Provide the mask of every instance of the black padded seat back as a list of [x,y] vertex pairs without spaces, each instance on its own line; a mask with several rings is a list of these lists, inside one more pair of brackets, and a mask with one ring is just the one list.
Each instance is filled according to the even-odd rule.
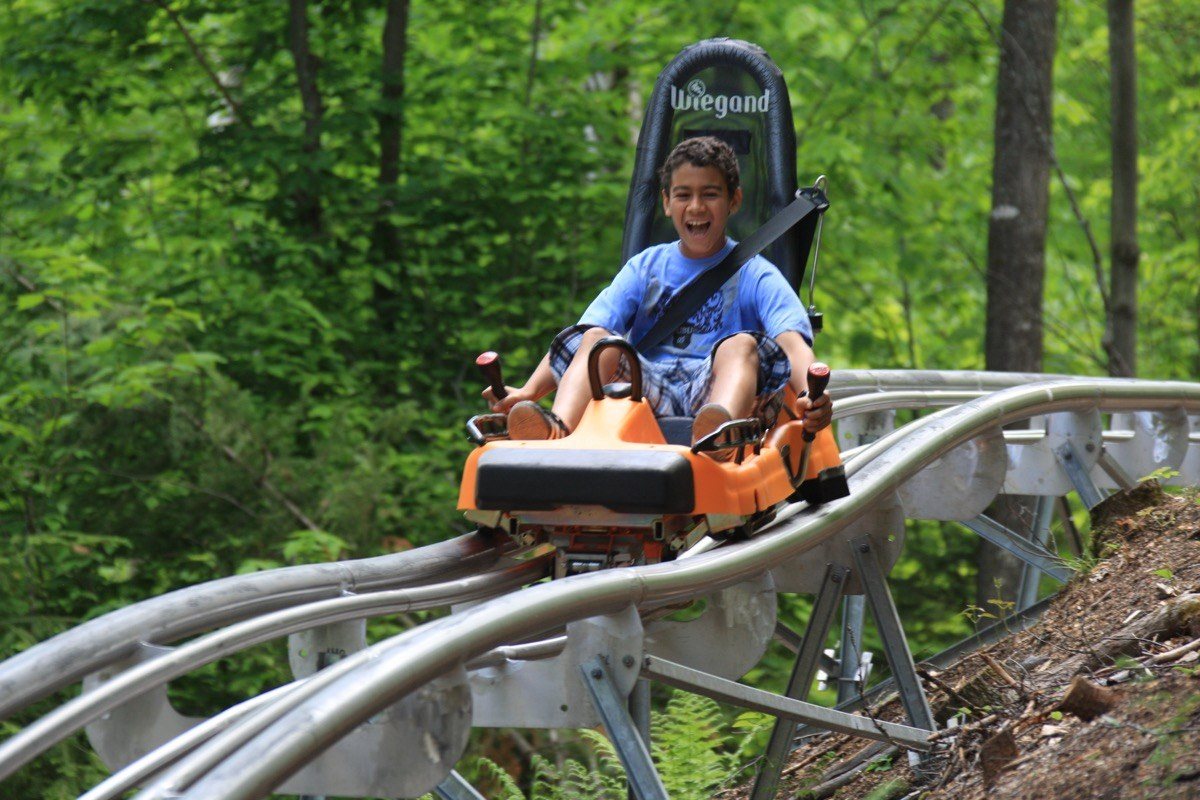
[[[638,141],[634,171],[628,196],[622,254],[624,262],[651,245],[677,239],[670,221],[663,213],[658,171],[673,147],[687,137],[714,135],[729,143],[738,157],[744,198],[741,210],[730,219],[729,232],[734,239],[743,239],[790,202],[796,193],[795,134],[789,97],[781,72],[762,48],[744,41],[724,38],[701,41],[684,49],[660,74],[647,106]],[[779,268],[793,286],[800,287],[808,247],[794,227],[763,254]]]

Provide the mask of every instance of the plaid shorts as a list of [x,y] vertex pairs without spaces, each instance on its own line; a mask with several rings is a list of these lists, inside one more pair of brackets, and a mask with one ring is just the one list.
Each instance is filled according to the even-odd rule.
[[[643,394],[657,416],[692,417],[707,401],[713,381],[712,364],[717,347],[736,333],[721,339],[697,369],[689,370],[683,361],[653,362],[638,354],[643,376]],[[741,331],[754,337],[757,343],[758,363],[757,395],[751,414],[761,420],[765,428],[773,425],[782,407],[783,393],[791,374],[790,362],[782,349],[775,340],[758,331]],[[550,347],[550,365],[556,381],[560,381],[578,350],[584,334],[594,325],[575,325],[565,329],[556,336]],[[615,381],[628,381],[630,376],[626,361],[622,357]]]

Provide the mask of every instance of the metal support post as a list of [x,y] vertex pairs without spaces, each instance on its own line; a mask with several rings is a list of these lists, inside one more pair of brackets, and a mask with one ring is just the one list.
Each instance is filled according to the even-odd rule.
[[[1048,496],[1038,496],[1036,503],[1030,540],[1048,553],[1048,545],[1050,538],[1050,525],[1053,512],[1055,498]],[[1032,606],[1037,599],[1040,577],[1032,565],[1024,563],[1020,587],[1018,593],[1015,611],[1020,612]]]
[[1069,580],[1071,572],[1062,565],[1062,560],[1039,543],[1029,540],[986,516],[980,515],[974,519],[963,522],[964,525],[989,542],[1012,554],[1025,563],[1062,582]]
[[[1010,615],[922,661],[937,670],[945,669],[966,655],[987,645],[1036,625],[1054,597],[1049,595],[1024,611]],[[853,712],[860,709],[866,704],[882,697],[894,689],[895,681],[891,676],[882,680],[861,694],[839,703],[834,708],[838,711]],[[797,741],[826,732],[821,727],[804,725],[797,730]]]
[[1054,450],[1054,454],[1083,503],[1089,509],[1094,508],[1104,499],[1104,495],[1092,480],[1088,470],[1076,449],[1071,441],[1066,441]]
[[439,800],[486,800],[460,774],[452,770],[448,777],[434,789],[433,794]]
[[852,698],[858,691],[858,676],[862,666],[863,650],[862,645],[865,599],[864,595],[850,595],[843,600],[842,617],[841,650],[837,675],[837,703],[840,704]]
[[[349,654],[365,647],[365,618],[319,626],[293,634],[288,638],[289,660],[294,676],[298,679],[310,676],[332,665]],[[300,794],[297,800],[325,800],[325,795]]]
[[590,692],[596,709],[602,720],[619,758],[626,771],[631,791],[638,800],[669,800],[665,790],[651,759],[649,750],[639,734],[629,712],[626,699],[621,696],[612,679],[606,659],[598,656],[580,666],[584,682]]
[[[651,702],[650,681],[639,677],[629,697],[629,712],[635,728],[647,750],[649,750],[651,743],[650,723],[651,719]],[[628,793],[630,800],[636,800],[636,796],[631,783]]]
[[[813,607],[806,632],[784,695],[795,700],[806,700],[812,685],[823,648],[844,590],[849,569],[839,564],[829,564],[826,568],[821,587]],[[794,721],[777,718],[751,796],[751,800],[772,800],[776,794],[781,773],[790,751],[796,725]]]
[[876,625],[882,640],[885,653],[909,721],[915,727],[931,731],[936,728],[932,714],[915,669],[913,661],[892,596],[873,552],[869,535],[863,535],[852,541],[852,551]]

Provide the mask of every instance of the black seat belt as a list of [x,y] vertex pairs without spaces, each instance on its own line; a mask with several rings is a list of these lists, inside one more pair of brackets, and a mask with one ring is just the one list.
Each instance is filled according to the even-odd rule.
[[738,244],[716,265],[707,270],[684,287],[670,300],[660,317],[642,337],[632,343],[639,352],[644,353],[661,343],[690,318],[692,314],[748,261],[770,245],[795,225],[805,223],[802,239],[802,263],[806,261],[816,222],[829,206],[827,198],[819,188],[815,186],[799,189],[794,200]]

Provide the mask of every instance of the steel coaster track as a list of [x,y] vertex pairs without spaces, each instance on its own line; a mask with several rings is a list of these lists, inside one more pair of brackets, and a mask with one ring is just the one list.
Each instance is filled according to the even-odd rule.
[[1005,390],[941,412],[897,442],[879,443],[879,454],[855,473],[851,496],[814,509],[807,509],[768,527],[756,539],[676,562],[576,576],[506,595],[375,645],[330,667],[275,703],[214,737],[136,797],[218,797],[240,800],[260,797],[359,724],[441,674],[506,642],[524,639],[586,617],[616,613],[630,605],[651,606],[687,600],[753,577],[832,538],[935,459],[976,436],[1030,416],[1065,411],[1200,410],[1200,384],[1095,379],[1054,381]]
[[[501,549],[483,536],[471,535],[394,556],[278,570],[209,582],[131,606],[59,635],[0,665],[0,712],[9,714],[85,674],[123,658],[143,640],[165,642],[231,622],[248,620],[119,676],[107,694],[56,711],[0,746],[0,774],[7,774],[78,725],[129,698],[129,674],[161,676],[161,682],[249,644],[332,620],[384,612],[407,603],[457,602],[487,586],[520,585],[537,567],[513,567],[476,583],[444,579],[503,567]],[[753,542],[671,564],[625,570],[614,579],[594,574],[518,593],[517,597],[541,590],[536,599],[509,610],[504,598],[485,605],[503,613],[520,633],[498,635],[495,644],[526,639],[575,619],[604,612],[585,599],[582,611],[573,602],[542,616],[530,612],[565,587],[583,597],[624,595],[624,599],[607,599],[603,609],[641,597],[649,603],[675,602],[713,591],[714,584],[698,584],[690,579],[691,572],[720,575],[717,586],[738,582],[759,549],[803,551],[832,535],[862,513],[879,491],[865,497],[861,470],[871,486],[889,484],[874,461],[893,461],[897,450],[913,451],[894,442],[914,438],[939,442],[943,453],[966,439],[947,441],[945,419],[963,426],[964,412],[984,428],[1038,413],[1096,406],[1112,411],[1186,406],[1194,414],[1200,404],[1197,385],[1111,380],[1072,381],[1064,377],[1051,384],[1006,392],[1006,404],[978,400],[925,418],[868,447],[848,464],[860,503],[833,503],[814,514],[796,506],[774,524],[758,549]],[[380,652],[393,659],[411,638],[433,653],[398,660],[406,671],[400,692],[414,679],[413,667],[436,657],[438,648],[463,655],[480,633],[439,643],[445,636],[440,625],[424,627],[374,647],[280,693],[247,701],[152,753],[85,795],[89,800],[111,797],[155,772],[222,729],[229,729],[140,796],[156,796],[154,786],[182,786],[201,778],[186,796],[212,796],[203,787],[236,769],[233,765],[249,751],[238,749],[261,730],[260,739],[278,735],[279,722],[297,708],[320,707],[320,698],[345,692],[364,670],[355,665],[376,661]],[[902,408],[947,407],[1003,386],[1017,386],[1037,376],[979,373],[917,373],[902,371],[849,371],[838,374],[830,393],[840,398],[836,416]],[[536,657],[538,649],[554,652],[554,642],[493,652],[492,659]],[[349,590],[379,592],[381,597],[357,596],[341,601],[314,602]],[[441,578],[443,582],[414,591],[382,591],[390,587],[427,583]],[[309,605],[254,620],[249,618],[299,602]],[[135,778],[119,789],[112,782],[122,775]],[[456,629],[467,612],[443,621]],[[476,653],[478,664],[488,660],[485,646]],[[65,662],[73,669],[53,671]]]
[[60,634],[0,663],[0,720],[43,697],[135,652],[139,642],[166,644],[209,629],[298,604],[338,597],[351,592],[372,592],[446,580],[488,569],[500,559],[508,545],[474,533],[402,553],[365,559],[284,568],[224,578],[188,587],[105,614]]
[[87,692],[56,709],[0,744],[0,780],[49,747],[127,701],[184,674],[240,650],[296,632],[341,621],[440,607],[494,596],[547,576],[551,562],[548,554],[509,567],[451,581],[412,588],[346,596],[279,610],[232,625],[194,640],[168,654],[128,668],[93,691]]

